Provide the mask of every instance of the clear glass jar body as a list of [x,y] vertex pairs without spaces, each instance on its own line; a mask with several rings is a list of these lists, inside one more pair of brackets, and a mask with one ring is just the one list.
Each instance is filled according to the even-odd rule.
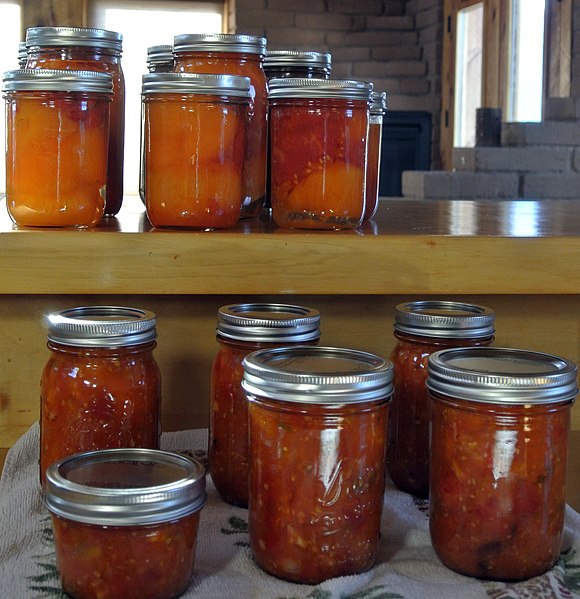
[[428,373],[428,359],[431,354],[442,349],[455,347],[488,346],[493,342],[493,336],[480,339],[450,339],[421,336],[416,336],[396,331],[395,336],[398,340],[391,354],[390,358],[394,365],[394,390],[390,406],[388,436],[387,466],[388,474],[393,482],[400,490],[422,498],[429,497],[429,480],[430,400],[429,393],[425,385]]
[[27,68],[99,71],[109,73],[113,79],[113,96],[110,109],[110,119],[108,143],[108,162],[104,215],[116,215],[122,206],[123,192],[124,142],[125,128],[125,82],[121,64],[121,53],[112,49],[95,47],[71,46],[51,47],[32,47],[28,49]]
[[144,140],[146,205],[148,218],[155,227],[216,228],[231,228],[240,219],[244,194],[244,164],[246,140],[248,104],[246,100],[207,95],[162,93],[144,95],[145,136]]
[[543,574],[556,562],[561,546],[565,509],[565,485],[571,402],[543,405],[524,404],[511,406],[454,399],[432,392],[432,431],[430,499],[430,530],[433,547],[444,564],[455,571],[474,577],[504,580],[521,580]]
[[365,205],[364,220],[368,220],[374,216],[378,208],[379,186],[382,135],[383,119],[383,114],[375,114],[371,113],[369,121],[368,146],[365,197]]
[[368,103],[361,100],[333,99],[278,98],[270,100],[271,186],[270,193],[273,218],[277,225],[284,228],[328,229],[354,229],[360,225],[364,213],[365,191],[366,151],[368,128]]
[[102,449],[132,447],[158,449],[160,439],[161,375],[153,353],[155,342],[116,348],[94,347],[78,347],[49,342],[50,356],[44,368],[41,379],[40,450],[40,475],[43,482],[47,466],[62,458],[75,453]]
[[329,578],[359,573],[372,567],[378,552],[385,477],[385,451],[388,402],[379,400],[343,405],[322,405],[277,401],[249,394],[250,484],[249,526],[251,547],[258,564],[265,570],[278,577],[300,583],[316,584]]
[[183,72],[238,75],[250,78],[252,95],[248,116],[246,153],[243,174],[243,197],[242,216],[255,216],[261,213],[263,207],[266,189],[267,120],[267,87],[262,55],[240,52],[220,52],[175,50],[174,72]]
[[111,101],[110,94],[63,91],[18,91],[6,91],[7,125],[6,183],[7,208],[12,219],[18,226],[33,227],[91,227],[99,222],[105,210],[105,193],[107,181],[108,124]]
[[193,575],[200,511],[196,512],[175,520],[143,526],[104,526],[79,522],[52,515],[57,565],[64,592],[77,599],[171,599],[180,596],[187,588]]

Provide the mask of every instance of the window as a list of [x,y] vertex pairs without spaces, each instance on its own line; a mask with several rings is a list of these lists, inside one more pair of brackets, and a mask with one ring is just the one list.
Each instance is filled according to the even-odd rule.
[[139,178],[140,108],[141,76],[147,72],[146,64],[147,48],[154,45],[172,44],[175,35],[186,33],[201,33],[222,32],[224,19],[224,2],[195,2],[148,0],[94,0],[89,5],[89,26],[121,32],[123,36],[123,46],[122,65],[126,83],[126,112],[124,178],[124,191],[128,194],[138,194]]

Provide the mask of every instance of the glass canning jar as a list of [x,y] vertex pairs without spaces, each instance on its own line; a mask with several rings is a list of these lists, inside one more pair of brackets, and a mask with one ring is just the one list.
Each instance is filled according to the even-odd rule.
[[474,304],[436,300],[405,302],[396,306],[394,318],[394,333],[397,341],[390,357],[394,365],[394,390],[390,411],[388,438],[387,469],[392,481],[400,490],[424,498],[428,497],[429,487],[429,429],[430,407],[429,395],[425,385],[429,355],[437,350],[450,347],[488,345],[493,342],[495,313],[487,307]]
[[433,547],[445,566],[465,575],[488,579],[521,580],[541,575],[554,565],[561,548],[565,511],[565,484],[571,407],[577,392],[577,367],[563,358],[526,350],[497,348],[455,348],[436,352],[430,357],[427,383],[432,399],[432,427],[430,505],[430,530]]
[[248,506],[248,416],[246,395],[241,385],[243,377],[243,359],[254,351],[269,347],[317,343],[320,336],[320,313],[312,308],[292,305],[267,303],[247,303],[222,306],[218,311],[217,336],[219,348],[212,365],[210,392],[209,467],[213,482],[221,497],[229,503],[243,507]]
[[106,73],[49,69],[39,70],[24,69],[6,72],[3,76],[3,90],[6,103],[7,142],[6,165],[6,195],[8,212],[16,225],[27,227],[92,227],[100,221],[104,212],[107,175],[107,152],[109,115],[112,93],[111,76]]
[[256,216],[262,212],[266,189],[267,117],[267,84],[262,62],[266,53],[266,38],[247,35],[227,34],[182,34],[174,37],[175,72],[226,74],[249,77],[251,84],[251,96],[248,117],[248,133],[243,182],[244,188],[244,202],[242,208],[242,216]]
[[270,161],[271,182],[270,195],[273,218],[277,225],[284,228],[328,229],[353,229],[360,226],[364,212],[366,164],[369,112],[372,84],[353,80],[289,79],[272,79],[269,83],[269,105],[271,150]]
[[385,478],[385,456],[388,403],[392,388],[392,363],[370,353],[341,348],[315,347],[288,347],[262,350],[250,354],[244,361],[243,386],[248,396],[250,460],[249,523],[251,549],[258,564],[266,571],[278,577],[300,583],[315,584],[333,577],[357,574],[372,567],[378,553]]
[[124,140],[125,132],[125,82],[121,64],[122,44],[122,34],[102,29],[67,27],[33,27],[26,30],[26,43],[28,50],[27,68],[42,69],[62,69],[96,71],[110,73],[113,83],[113,93],[110,111],[110,121],[108,143],[108,163],[106,193],[105,215],[116,215],[121,208],[123,197]]
[[80,453],[64,458],[49,467],[44,488],[44,501],[51,514],[57,564],[63,592],[77,599],[169,599],[179,596],[187,589],[193,574],[200,513],[206,501],[204,468],[200,463],[177,454],[158,450],[127,448]]
[[364,219],[367,220],[372,218],[376,213],[378,206],[381,153],[383,118],[387,108],[387,97],[385,92],[373,92],[370,109],[368,143],[367,167],[366,176],[365,201],[365,208]]
[[272,51],[267,51],[264,61],[264,69],[267,80],[278,78],[305,78],[330,79],[332,63],[331,54],[314,51],[292,50],[274,50]]
[[152,225],[158,227],[178,227],[202,229],[234,227],[240,218],[244,194],[243,184],[244,153],[247,128],[247,116],[250,94],[250,82],[248,78],[228,75],[181,73],[154,73],[143,76],[145,196],[147,215]]
[[156,317],[151,312],[134,308],[111,306],[89,306],[73,308],[48,315],[48,347],[51,353],[42,373],[41,384],[40,447],[40,473],[42,482],[49,465],[67,455],[92,450],[127,447],[158,448],[160,435],[161,375],[153,353],[156,344]]

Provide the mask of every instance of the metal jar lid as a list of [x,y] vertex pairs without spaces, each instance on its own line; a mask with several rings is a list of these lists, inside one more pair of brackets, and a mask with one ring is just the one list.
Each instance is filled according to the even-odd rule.
[[21,69],[24,69],[26,65],[27,59],[27,55],[28,51],[27,50],[26,43],[24,42],[19,42],[18,51],[18,64]]
[[268,99],[287,98],[333,99],[363,100],[369,102],[371,98],[373,87],[373,83],[361,81],[322,79],[296,78],[275,78],[270,80],[268,84],[269,88]]
[[174,60],[173,57],[173,45],[155,45],[147,48],[147,65],[149,68],[161,65],[173,65]]
[[78,307],[47,315],[46,319],[48,326],[48,340],[60,344],[73,346],[114,348],[148,343],[156,339],[156,319],[155,314],[149,311],[129,307],[107,306]]
[[102,72],[86,71],[41,69],[21,69],[4,72],[2,91],[58,91],[113,94],[113,82],[111,74]]
[[293,67],[307,67],[320,68],[330,72],[332,59],[330,53],[325,53],[314,51],[288,50],[274,50],[272,51],[267,51],[264,61],[264,68],[277,68],[290,66]]
[[447,349],[436,352],[429,357],[427,387],[434,392],[455,398],[479,402],[510,405],[527,404],[543,404],[570,401],[574,400],[577,393],[577,366],[566,359],[547,354],[525,350],[506,348],[473,347]]
[[293,305],[264,303],[247,303],[245,304],[232,304],[220,307],[218,313],[217,334],[221,337],[228,339],[260,343],[279,343],[283,342],[296,343],[309,342],[320,338],[320,313],[316,310],[311,308]]
[[235,75],[182,73],[149,73],[142,76],[142,93],[146,95],[160,93],[203,94],[217,94],[225,96],[251,99],[251,86],[249,78]]
[[233,52],[264,55],[266,54],[266,38],[249,35],[231,34],[199,34],[182,34],[174,36],[174,52],[196,52],[200,51],[207,52]]
[[491,309],[481,305],[459,302],[435,300],[404,302],[395,307],[394,326],[395,330],[403,333],[420,336],[452,339],[475,338],[483,338],[492,336],[494,332],[495,313]]
[[66,27],[32,27],[27,29],[26,34],[26,44],[28,48],[35,47],[65,47],[78,46],[109,49],[121,52],[123,38],[121,33],[102,29],[92,28]]
[[371,114],[376,115],[381,115],[387,112],[387,96],[386,92],[381,92],[373,91],[371,97],[371,101],[370,110]]
[[201,509],[206,501],[205,469],[201,463],[174,453],[151,449],[128,448],[94,451],[76,454],[60,460],[47,469],[44,490],[44,502],[52,514],[77,522],[106,526],[128,526],[147,525],[165,522],[183,517]]
[[393,366],[390,361],[370,353],[344,348],[305,346],[295,346],[261,350],[249,354],[243,361],[244,371],[242,386],[251,395],[278,400],[308,404],[341,404],[390,399],[393,388]]

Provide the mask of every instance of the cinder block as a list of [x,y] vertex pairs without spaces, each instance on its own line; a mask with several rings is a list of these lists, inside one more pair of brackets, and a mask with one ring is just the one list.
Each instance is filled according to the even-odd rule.
[[501,138],[502,146],[552,145],[580,146],[580,121],[575,122],[559,121],[544,121],[542,122],[523,122],[503,123],[502,126]]
[[[329,0],[328,5],[328,10],[332,13],[340,13],[351,14],[355,13],[373,15],[380,15],[383,10],[383,0]],[[404,9],[396,6],[401,12],[397,14],[402,14]],[[286,2],[289,4],[293,4],[293,2]]]
[[342,47],[332,48],[332,60],[333,64],[336,62],[347,62],[366,61],[370,60],[371,50],[367,47],[359,47],[361,48],[352,47],[346,48]]
[[398,46],[394,45],[377,47],[370,49],[372,59],[379,61],[413,60],[418,60],[421,56],[421,47],[417,44],[410,46]]
[[354,32],[350,33],[336,32],[329,32],[327,35],[327,42],[331,47],[336,46],[385,46],[389,45],[404,46],[410,46],[417,43],[417,32],[401,32],[397,31],[387,33],[374,31],[366,32]]
[[580,148],[576,148],[573,153],[572,166],[573,171],[579,173],[580,173]]
[[292,2],[288,2],[288,0],[269,0],[268,5],[268,9],[272,11],[285,11],[297,13],[323,13],[326,9],[325,0],[292,0]]
[[547,98],[543,108],[544,118],[547,121],[551,120],[564,121],[576,120],[580,118],[580,102],[577,98],[569,97],[564,98]]
[[[433,96],[396,95],[388,98],[388,110],[395,110],[418,111],[425,111],[431,113],[438,113],[440,108],[440,99]],[[388,89],[384,90],[389,93]]]
[[402,31],[411,31],[415,29],[415,18],[411,15],[404,15],[402,16],[389,16],[371,17],[367,18],[367,30],[372,31],[376,30],[389,31],[393,31],[397,30]]
[[525,147],[492,147],[454,148],[452,156],[452,166],[458,171],[473,171],[526,172],[549,171],[566,172],[571,170],[572,163],[573,147],[531,146]]
[[393,61],[391,62],[359,62],[355,64],[353,72],[358,76],[365,78],[412,77],[422,77],[425,73],[425,63],[418,61]]
[[408,171],[403,173],[402,182],[403,195],[416,197],[437,199],[442,198],[490,198],[505,199],[518,197],[519,183],[519,178],[517,174],[498,173],[477,173],[442,171]]
[[522,197],[532,199],[536,198],[543,199],[572,198],[576,199],[580,197],[580,174],[576,173],[565,174],[543,173],[529,173],[522,176]]
[[295,18],[296,28],[315,29],[329,31],[353,31],[353,17],[350,15],[334,14],[323,13],[325,14],[296,14]]

